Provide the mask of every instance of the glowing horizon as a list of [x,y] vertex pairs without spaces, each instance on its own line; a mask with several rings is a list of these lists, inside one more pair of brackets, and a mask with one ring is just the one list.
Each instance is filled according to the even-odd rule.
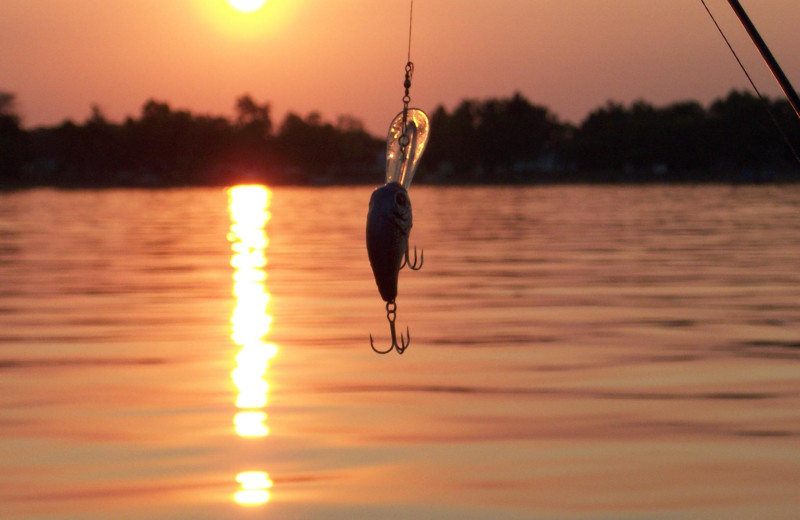
[[[254,13],[236,12],[226,0],[153,2],[124,1],[101,3],[91,1],[7,0],[0,2],[0,40],[4,67],[0,68],[0,90],[17,94],[17,107],[26,128],[57,125],[65,119],[85,121],[95,103],[110,120],[119,122],[138,113],[149,98],[200,114],[232,115],[236,98],[246,93],[272,106],[272,122],[279,123],[288,111],[303,115],[317,110],[328,121],[347,114],[363,121],[368,132],[382,137],[401,105],[403,72],[408,50],[408,5],[404,2],[270,0]],[[579,123],[589,112],[612,100],[627,104],[641,98],[655,105],[693,99],[705,105],[735,89],[750,90],[747,81],[700,4],[694,1],[644,2],[637,0],[538,2],[511,0],[500,2],[472,1],[454,17],[451,1],[423,0],[415,3],[411,57],[415,64],[410,103],[431,113],[440,104],[451,110],[463,100],[510,96],[517,90],[533,103],[545,106],[562,120]],[[750,2],[744,6],[796,88],[800,83],[800,54],[796,50],[795,28],[800,21],[800,2]],[[773,97],[783,96],[725,0],[707,0],[762,92]]]

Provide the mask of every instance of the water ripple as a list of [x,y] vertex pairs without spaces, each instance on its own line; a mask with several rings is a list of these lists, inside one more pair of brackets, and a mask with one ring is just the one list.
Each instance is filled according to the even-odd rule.
[[30,358],[0,359],[0,370],[27,369],[34,368],[89,367],[124,366],[138,366],[159,365],[167,363],[167,360],[163,358],[148,358],[64,358],[60,359],[44,358]]
[[335,393],[421,393],[444,394],[463,394],[493,396],[548,396],[572,398],[601,399],[606,400],[611,399],[648,401],[673,400],[687,401],[710,400],[762,400],[797,396],[799,393],[751,392],[657,392],[543,387],[536,388],[524,387],[502,387],[447,385],[382,384],[384,385],[336,385],[315,387],[314,392]]

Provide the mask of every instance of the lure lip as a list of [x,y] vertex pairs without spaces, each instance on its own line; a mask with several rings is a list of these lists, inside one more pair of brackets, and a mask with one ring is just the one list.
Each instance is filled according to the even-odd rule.
[[[416,108],[410,108],[400,112],[391,122],[386,141],[386,184],[396,182],[406,189],[409,189],[421,158],[426,148],[429,136],[430,128],[429,118],[423,110]],[[405,155],[401,152],[402,146],[401,140],[405,136],[407,140],[407,145],[405,149]]]

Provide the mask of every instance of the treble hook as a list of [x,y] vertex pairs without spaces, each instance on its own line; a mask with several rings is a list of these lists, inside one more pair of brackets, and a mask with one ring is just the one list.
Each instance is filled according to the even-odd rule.
[[392,342],[388,349],[384,350],[380,350],[376,348],[371,333],[370,336],[370,341],[371,347],[376,353],[385,354],[394,349],[400,354],[403,354],[405,350],[410,344],[410,333],[407,326],[406,332],[407,340],[403,336],[401,332],[400,343],[399,345],[397,342],[395,326],[396,312],[396,304],[393,300],[386,303],[387,319],[389,321],[391,337]]
[[405,254],[402,262],[400,266],[400,269],[407,265],[411,270],[417,271],[421,269],[423,265],[424,261],[424,250],[421,250],[419,258],[419,265],[417,265],[417,250],[415,245],[414,252],[414,260],[413,265],[410,261],[408,248],[406,248]]

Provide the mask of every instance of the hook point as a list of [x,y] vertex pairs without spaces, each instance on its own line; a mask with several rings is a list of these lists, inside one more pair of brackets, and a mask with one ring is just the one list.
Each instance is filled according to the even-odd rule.
[[[402,263],[400,264],[400,269],[407,265],[411,270],[417,271],[421,269],[424,263],[424,249],[421,249],[418,258],[416,245],[414,247],[414,259],[413,264],[410,260],[409,252],[407,247]],[[417,261],[419,257],[419,265]]]
[[387,309],[393,309],[391,310],[387,310],[387,317],[389,321],[391,337],[391,343],[386,350],[380,350],[375,347],[373,338],[370,332],[369,337],[372,350],[380,354],[386,354],[392,350],[396,350],[399,354],[403,354],[405,350],[410,344],[410,331],[407,325],[407,328],[405,338],[401,331],[400,343],[397,342],[396,332],[394,318],[394,310],[391,306],[394,302],[392,301],[387,303]]

